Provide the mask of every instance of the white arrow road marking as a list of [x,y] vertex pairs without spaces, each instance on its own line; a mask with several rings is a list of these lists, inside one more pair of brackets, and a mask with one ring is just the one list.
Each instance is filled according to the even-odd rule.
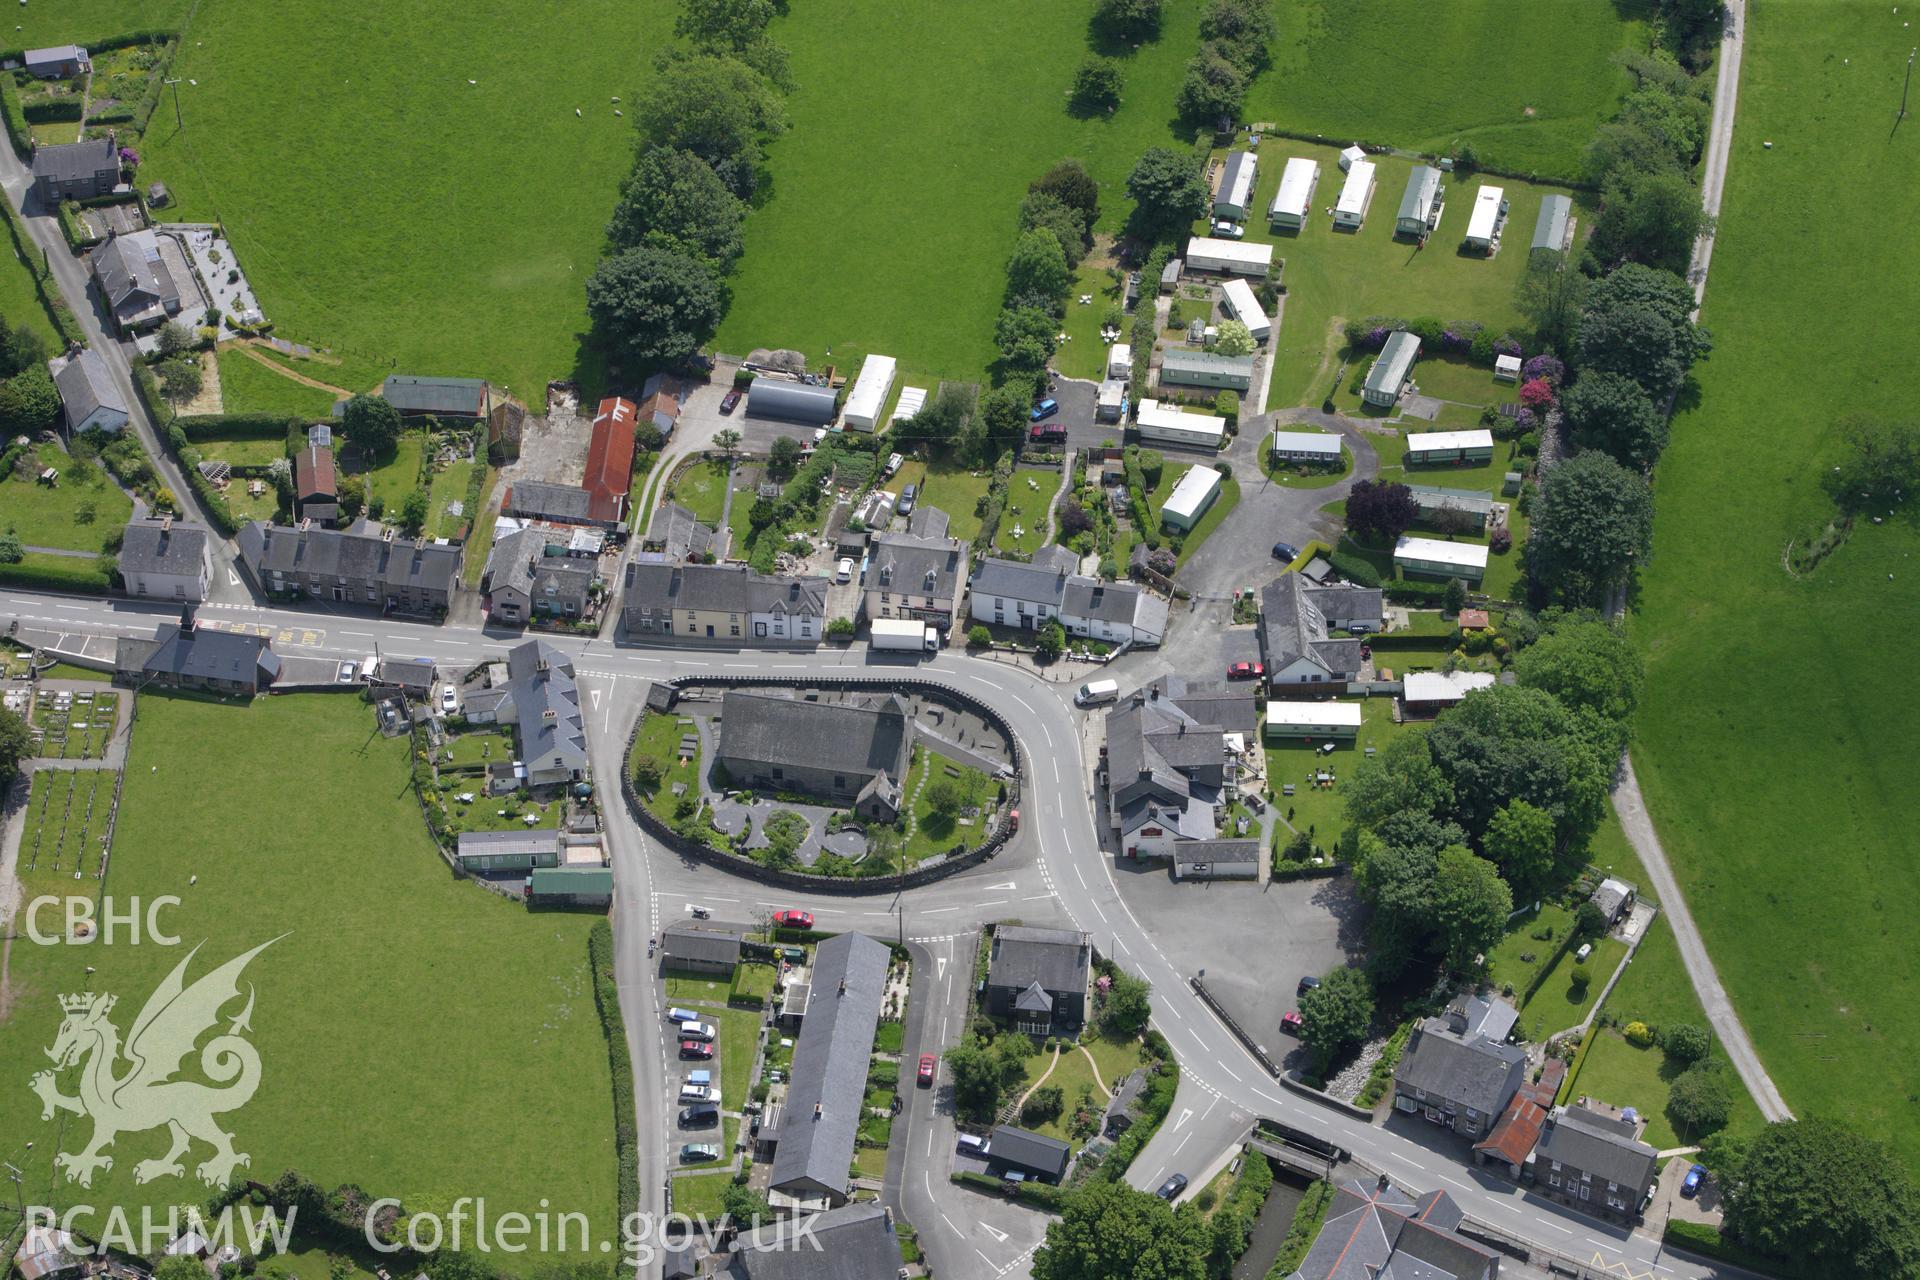
[[983,1222],[978,1225],[998,1242],[1005,1243],[1009,1238],[1008,1234],[994,1227]]
[[237,586],[241,585],[241,580],[233,568],[228,567],[227,574],[231,585]]
[[947,961],[945,956],[936,957],[937,973],[937,980],[944,978]]
[[1177,1129],[1184,1125],[1191,1117],[1193,1113],[1191,1109],[1183,1109],[1174,1127]]

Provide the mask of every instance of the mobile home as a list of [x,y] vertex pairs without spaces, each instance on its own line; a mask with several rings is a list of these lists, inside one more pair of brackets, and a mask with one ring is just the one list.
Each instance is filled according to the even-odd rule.
[[1186,266],[1189,270],[1264,277],[1272,264],[1273,245],[1211,237],[1191,237],[1185,257]]
[[894,381],[896,362],[891,356],[870,353],[866,359],[844,406],[842,421],[847,430],[874,431]]
[[1362,398],[1368,404],[1384,408],[1393,407],[1407,381],[1420,349],[1420,339],[1410,332],[1402,330],[1391,335],[1374,363],[1363,387]]
[[1439,169],[1426,165],[1416,165],[1410,173],[1396,219],[1396,234],[1418,237],[1436,229],[1444,207],[1444,190]]
[[1190,531],[1217,499],[1221,481],[1220,473],[1209,465],[1199,464],[1190,467],[1174,487],[1160,513],[1162,527]]
[[1224,303],[1232,317],[1245,325],[1256,342],[1265,344],[1271,333],[1271,326],[1253,291],[1244,279],[1234,278],[1226,282],[1222,289]]
[[1560,253],[1567,250],[1572,232],[1572,204],[1569,196],[1555,194],[1544,197],[1536,223],[1531,249],[1533,253],[1546,252]]
[[1493,438],[1490,430],[1482,429],[1410,434],[1406,437],[1405,464],[1410,466],[1491,460],[1493,453]]
[[1504,221],[1505,202],[1503,188],[1485,185],[1477,192],[1463,244],[1469,250],[1491,254],[1494,249]]
[[1287,161],[1280,184],[1269,210],[1269,224],[1275,230],[1303,228],[1317,186],[1319,171],[1317,161],[1303,157],[1293,157]]
[[1301,738],[1355,740],[1362,725],[1362,708],[1359,703],[1324,701],[1281,701],[1269,700],[1264,707],[1262,738],[1269,743]]
[[1239,222],[1249,215],[1256,178],[1256,157],[1251,151],[1233,151],[1227,156],[1212,207],[1213,217]]
[[1159,382],[1164,386],[1188,386],[1229,389],[1244,392],[1251,390],[1255,359],[1251,356],[1228,357],[1201,350],[1174,348],[1164,353]]
[[1276,431],[1270,441],[1270,451],[1274,461],[1305,463],[1315,465],[1336,465],[1341,461],[1342,441],[1338,435],[1295,431]]
[[1485,577],[1490,549],[1486,545],[1456,542],[1406,535],[1402,535],[1395,546],[1394,563],[1403,574],[1442,578],[1458,578],[1470,584],[1477,584]]
[[1225,436],[1225,419],[1219,416],[1184,412],[1174,406],[1163,406],[1156,399],[1141,399],[1135,425],[1141,441],[1217,450]]
[[1371,161],[1355,160],[1349,169],[1333,213],[1333,224],[1337,227],[1357,229],[1363,225],[1373,197],[1376,180],[1376,169]]

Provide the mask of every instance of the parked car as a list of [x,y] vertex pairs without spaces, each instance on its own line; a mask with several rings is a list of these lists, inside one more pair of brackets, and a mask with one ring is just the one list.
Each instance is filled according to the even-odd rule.
[[1227,678],[1232,679],[1256,679],[1264,676],[1264,666],[1262,662],[1256,661],[1242,661],[1230,664],[1227,670]]
[[1042,422],[1034,425],[1030,431],[1030,443],[1038,445],[1053,445],[1067,443],[1068,431],[1064,423],[1052,422]]
[[1707,1176],[1708,1171],[1702,1164],[1694,1163],[1689,1168],[1683,1179],[1680,1189],[1681,1197],[1692,1198],[1697,1195]]
[[457,690],[451,685],[443,686],[440,701],[440,710],[443,715],[450,716],[457,712],[459,705]]
[[676,1007],[670,1007],[666,1012],[666,1020],[675,1023],[684,1023],[698,1020],[698,1015],[692,1011]]
[[1213,236],[1231,239],[1242,239],[1245,234],[1245,228],[1243,224],[1224,219],[1218,219],[1213,222],[1212,228]]
[[1300,978],[1296,991],[1297,995],[1304,996],[1308,991],[1319,988],[1322,984],[1319,977],[1312,975],[1308,975]]
[[703,1069],[690,1070],[685,1082],[690,1084],[703,1085],[711,1085],[713,1082],[711,1069]]
[[351,683],[356,679],[358,671],[358,664],[352,660],[340,662],[336,678],[339,683]]
[[854,572],[854,561],[849,557],[843,557],[837,563],[834,582],[841,584],[851,583]]
[[700,1163],[718,1160],[720,1156],[719,1148],[716,1144],[702,1143],[689,1143],[682,1146],[680,1154],[682,1163]]
[[904,487],[895,508],[897,514],[904,516],[911,514],[917,501],[918,491],[918,484],[909,484]]
[[1281,1030],[1286,1034],[1299,1036],[1303,1025],[1303,1019],[1297,1011],[1288,1011],[1282,1018],[1280,1024]]
[[957,1136],[957,1150],[974,1155],[982,1155],[987,1151],[988,1145],[987,1140],[981,1136],[962,1132]]
[[829,433],[827,427],[817,427],[814,432],[812,438],[812,443],[814,447],[818,447],[826,438]]
[[711,1042],[716,1038],[715,1028],[710,1024],[691,1020],[679,1024],[678,1035],[684,1040]]
[[682,1109],[679,1114],[679,1125],[684,1128],[703,1128],[717,1126],[720,1121],[720,1108],[710,1103],[700,1103]]
[[720,405],[720,412],[724,415],[730,415],[738,405],[742,397],[742,392],[736,388],[728,391],[723,398]]
[[772,918],[775,924],[784,927],[806,930],[814,928],[815,918],[812,913],[797,909],[784,909],[774,913]]
[[679,1042],[679,1055],[682,1059],[701,1060],[710,1060],[715,1053],[712,1044],[692,1039],[684,1039]]
[[918,1070],[918,1086],[923,1087],[930,1087],[934,1084],[936,1071],[936,1060],[933,1054],[924,1054],[919,1057]]
[[1278,541],[1273,545],[1272,554],[1273,558],[1285,562],[1290,562],[1299,556],[1299,550],[1294,545],[1284,541]]
[[1181,1173],[1174,1173],[1159,1187],[1156,1193],[1162,1199],[1172,1201],[1186,1189],[1189,1184],[1189,1177]]
[[1030,412],[1030,421],[1037,422],[1050,417],[1058,412],[1060,406],[1055,398],[1049,397],[1041,400]]
[[889,478],[903,466],[903,457],[900,453],[896,452],[890,454],[882,475]]
[[689,1084],[682,1084],[679,1089],[678,1098],[682,1103],[707,1102],[718,1104],[718,1092],[710,1086]]

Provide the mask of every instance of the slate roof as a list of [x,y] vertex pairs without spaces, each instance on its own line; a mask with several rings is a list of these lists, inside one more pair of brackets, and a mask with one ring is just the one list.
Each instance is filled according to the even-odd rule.
[[449,594],[460,571],[461,550],[457,547],[398,539],[387,541],[376,526],[365,520],[346,530],[288,528],[257,521],[242,527],[236,537],[243,562],[260,579],[275,570],[288,575],[311,574],[344,578],[352,585],[373,585],[387,588],[412,587]]
[[1000,1125],[993,1130],[989,1141],[987,1157],[990,1165],[1006,1165],[1056,1180],[1064,1176],[1071,1154],[1070,1145],[1059,1140],[1014,1126]]
[[890,957],[887,946],[863,934],[847,932],[817,945],[811,979],[813,994],[794,1049],[783,1124],[770,1175],[770,1187],[802,1196],[817,1188],[840,1197],[848,1186],[856,1136],[864,1102],[867,1074]]
[[597,561],[581,557],[545,554],[547,547],[555,545],[548,531],[536,528],[524,528],[497,540],[490,554],[487,570],[487,586],[490,594],[508,590],[519,591],[536,604],[552,595],[564,599],[581,599],[586,595],[597,572]]
[[978,561],[970,589],[976,595],[1048,605],[1058,609],[1064,597],[1068,575],[1065,570],[998,558],[986,558]]
[[[1303,657],[1327,675],[1358,673],[1361,666],[1360,640],[1330,638],[1329,624],[1359,622],[1377,629],[1383,616],[1382,593],[1376,589],[1314,587],[1298,573],[1287,572],[1265,586],[1261,592],[1261,642],[1269,675],[1275,675]],[[1336,616],[1330,620],[1324,607],[1335,608]]]
[[150,296],[154,302],[148,307],[135,308],[136,315],[161,305],[169,311],[177,309],[181,290],[161,254],[157,235],[152,229],[113,236],[94,251],[88,261],[111,308],[117,315],[126,310],[131,300]]
[[952,599],[957,595],[960,554],[960,544],[950,539],[926,539],[900,534],[876,534],[871,543],[871,556],[866,583],[869,591],[877,590],[921,596]]
[[122,575],[147,573],[194,577],[202,572],[206,563],[207,529],[196,524],[173,522],[170,527],[158,520],[133,520],[125,526],[118,561]]
[[557,853],[560,846],[560,834],[557,829],[468,831],[460,832],[456,855],[461,858],[521,854]]
[[514,648],[507,655],[510,692],[519,739],[519,754],[523,760],[544,760],[558,753],[563,758],[565,768],[583,771],[587,768],[586,742],[573,666],[564,653],[545,640],[532,639]]
[[1261,842],[1256,839],[1185,840],[1175,845],[1174,860],[1179,865],[1206,863],[1215,865],[1257,863],[1261,856]]
[[711,550],[715,531],[698,520],[690,510],[670,500],[657,508],[650,518],[644,540],[644,546],[659,549],[671,559],[678,560],[697,559],[703,557]]
[[1655,1174],[1657,1155],[1655,1148],[1631,1136],[1631,1122],[1617,1121],[1581,1107],[1556,1107],[1550,1115],[1534,1152],[1537,1164],[1552,1160],[1639,1192],[1650,1183]]
[[270,650],[267,637],[233,632],[198,629],[183,630],[178,624],[167,623],[157,627],[153,648],[139,668],[145,673],[240,683],[255,687],[270,683],[280,672],[280,659]]
[[1214,725],[1231,732],[1253,732],[1258,726],[1258,713],[1250,686],[1219,681],[1194,681],[1178,675],[1168,675],[1155,680],[1143,688],[1144,693],[1158,693],[1160,702],[1173,701],[1194,724]]
[[1225,766],[1224,732],[1253,732],[1256,716],[1250,689],[1191,681],[1168,675],[1129,695],[1106,716],[1109,807],[1124,834],[1151,823],[1172,829],[1177,839],[1211,839],[1219,834],[1211,810],[1219,788],[1210,779],[1197,776]]
[[901,1267],[900,1247],[888,1209],[877,1202],[864,1202],[825,1212],[804,1220],[807,1238],[799,1238],[799,1228],[790,1222],[772,1224],[741,1236],[735,1244],[732,1269],[747,1280],[894,1280]]
[[1475,1280],[1497,1273],[1498,1254],[1456,1233],[1463,1216],[1449,1195],[1436,1191],[1415,1200],[1385,1180],[1370,1186],[1356,1179],[1337,1188],[1322,1229],[1294,1276],[1306,1280]]
[[949,535],[950,517],[943,509],[927,505],[916,505],[915,509],[908,518],[908,533],[916,538],[929,539],[946,539]]
[[1073,616],[1131,625],[1135,618],[1140,597],[1146,593],[1137,585],[1122,583],[1106,583],[1094,578],[1078,576],[1068,579],[1061,611]]
[[585,487],[537,481],[519,481],[508,489],[503,502],[503,510],[511,514],[567,522],[579,522],[593,519],[594,497]]
[[1079,931],[1000,924],[994,932],[988,981],[992,987],[1026,988],[1036,982],[1049,992],[1084,992],[1091,963],[1090,935]]
[[624,607],[630,610],[663,613],[675,608],[744,614],[784,613],[790,616],[823,616],[828,581],[824,576],[788,577],[755,573],[744,566],[630,562],[626,569]]
[[1523,1079],[1526,1059],[1523,1049],[1477,1036],[1456,1034],[1442,1018],[1428,1018],[1414,1031],[1395,1076],[1396,1082],[1408,1090],[1422,1090],[1431,1098],[1445,1099],[1462,1108],[1472,1108],[1488,1121],[1502,1112]]
[[86,347],[67,359],[55,361],[53,380],[61,397],[65,420],[69,431],[78,430],[97,409],[104,407],[126,417],[129,413],[126,403],[113,382],[103,358],[93,349]]
[[408,375],[391,375],[383,382],[382,395],[404,415],[443,414],[476,417],[483,413],[488,385],[482,379],[427,377]]
[[876,705],[818,702],[766,693],[730,691],[723,696],[718,756],[768,764],[840,772],[865,777],[883,771],[896,780],[905,779],[913,737],[913,720],[904,701],[888,695]]
[[684,960],[720,964],[735,964],[740,959],[742,936],[736,932],[679,925],[662,931],[661,941],[664,954],[669,961]]
[[33,155],[32,170],[35,179],[46,177],[60,183],[70,182],[84,177],[91,177],[98,172],[110,167],[117,169],[119,164],[116,146],[112,140],[102,137],[68,144],[50,144],[36,148]]

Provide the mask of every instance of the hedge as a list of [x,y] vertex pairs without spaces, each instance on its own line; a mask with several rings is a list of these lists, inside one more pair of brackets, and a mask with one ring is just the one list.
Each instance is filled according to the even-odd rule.
[[0,564],[0,583],[30,589],[41,589],[103,595],[110,593],[111,583],[98,571],[98,560],[61,556],[45,556],[10,564]]
[[618,1222],[634,1221],[639,1211],[638,1137],[635,1107],[635,1089],[614,968],[613,939],[610,922],[604,919],[593,924],[588,941],[590,965],[593,974],[595,999],[607,1045],[612,1081],[616,1145]]
[[35,280],[35,290],[53,327],[64,343],[85,345],[86,339],[65,299],[57,290],[48,288],[50,271],[45,252],[32,243],[19,221],[19,217],[10,200],[0,200],[0,216],[4,217],[13,246]]
[[951,1182],[996,1195],[1005,1195],[1010,1191],[1015,1200],[1046,1211],[1058,1212],[1067,1192],[1058,1186],[1030,1181],[1014,1184],[1009,1184],[988,1175],[965,1171],[950,1173]]
[[1328,554],[1328,562],[1344,579],[1362,587],[1377,588],[1382,584],[1379,572],[1372,563],[1364,558],[1349,552],[1335,550]]
[[68,96],[37,101],[23,105],[22,115],[30,123],[48,123],[81,122],[84,114],[84,103],[80,98]]
[[196,442],[284,439],[291,423],[298,421],[285,415],[247,414],[208,414],[178,417],[176,421],[189,441]]
[[5,127],[11,144],[17,156],[24,161],[30,161],[33,150],[33,139],[24,122],[24,110],[14,78],[11,74],[0,74],[0,117],[4,117]]
[[1438,604],[1445,599],[1447,583],[1403,579],[1386,583],[1384,589],[1385,598],[1390,602],[1398,604]]

